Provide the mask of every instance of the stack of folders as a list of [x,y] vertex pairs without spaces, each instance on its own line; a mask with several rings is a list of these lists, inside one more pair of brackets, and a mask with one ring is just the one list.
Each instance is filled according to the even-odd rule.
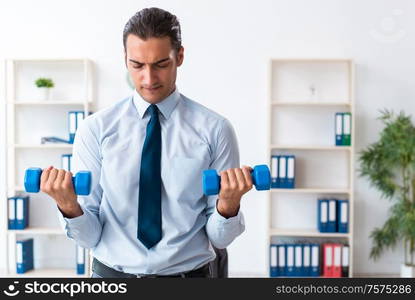
[[350,146],[351,144],[351,113],[349,112],[339,112],[335,114],[335,145],[338,146]]
[[323,253],[323,277],[349,277],[349,246],[336,243],[326,243],[322,245]]
[[76,270],[78,275],[85,274],[85,250],[84,248],[77,245],[76,248],[76,252],[77,266]]
[[8,229],[15,230],[21,230],[27,228],[29,223],[29,196],[15,196],[8,198]]
[[[68,112],[69,132],[69,143],[72,144],[73,144],[75,136],[77,130],[80,126],[85,117],[85,112],[83,111],[70,111]],[[91,114],[91,113],[92,112],[88,113]]]
[[349,229],[349,200],[329,199],[318,199],[318,209],[317,216],[318,214],[317,226],[319,231],[323,233],[331,233],[335,232],[344,233],[348,233]]
[[295,188],[295,155],[273,155],[271,158],[271,188],[291,188],[291,189]]
[[52,136],[47,136],[49,137],[41,137],[41,144],[54,143],[69,143],[69,141],[61,138]]
[[16,241],[16,273],[21,274],[33,269],[34,266],[33,261],[34,261],[33,256],[33,238],[28,238],[30,239],[24,239]]
[[319,277],[321,272],[320,253],[320,244],[271,244],[270,249],[270,277]]
[[[50,143],[66,143],[73,144],[76,132],[85,117],[85,112],[83,111],[69,111],[68,114],[69,139],[69,140],[64,139],[57,137],[52,136],[42,137],[41,140],[41,144]],[[89,111],[89,115],[93,114]]]
[[[272,244],[270,247],[270,277],[318,277],[322,275],[324,277],[349,277],[349,246],[336,243],[325,243],[321,245],[317,244]],[[322,257],[320,250],[322,248]]]
[[62,154],[61,157],[61,163],[62,169],[64,169],[66,171],[71,171],[71,166],[72,154]]

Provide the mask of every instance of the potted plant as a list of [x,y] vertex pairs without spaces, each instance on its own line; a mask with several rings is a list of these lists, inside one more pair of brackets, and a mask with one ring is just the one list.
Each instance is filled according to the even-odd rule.
[[380,134],[380,138],[377,142],[370,145],[358,155],[361,167],[360,175],[368,178],[371,184],[379,190],[383,198],[389,199],[392,203],[388,218],[381,228],[376,228],[372,231],[370,236],[373,242],[370,257],[376,261],[385,249],[393,249],[398,243],[403,243],[405,251],[404,261],[401,267],[401,277],[415,277],[415,128],[410,115],[406,115],[402,112],[396,115],[393,111],[383,110],[379,118],[385,126]]
[[49,100],[50,98],[50,91],[54,86],[54,82],[49,78],[38,78],[35,82],[36,86],[40,89],[41,93],[41,99],[44,100]]

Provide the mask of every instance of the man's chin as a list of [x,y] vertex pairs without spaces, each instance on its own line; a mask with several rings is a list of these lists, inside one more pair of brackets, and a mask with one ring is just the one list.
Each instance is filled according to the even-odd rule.
[[165,98],[161,92],[154,93],[146,91],[140,93],[141,97],[148,102],[153,103],[155,103],[159,102]]

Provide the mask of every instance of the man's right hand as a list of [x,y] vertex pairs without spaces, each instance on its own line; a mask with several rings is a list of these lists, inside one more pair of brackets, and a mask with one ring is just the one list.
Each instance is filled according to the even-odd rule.
[[40,190],[45,193],[52,197],[55,201],[58,207],[65,217],[70,218],[81,216],[83,212],[77,200],[77,196],[75,193],[72,181],[73,176],[71,172],[60,169],[56,169],[51,166],[43,170],[40,179]]

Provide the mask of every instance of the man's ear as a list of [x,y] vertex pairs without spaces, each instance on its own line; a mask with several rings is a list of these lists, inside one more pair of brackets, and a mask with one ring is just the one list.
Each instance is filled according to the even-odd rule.
[[125,57],[125,65],[128,70],[127,59],[127,55],[126,51],[124,51]]
[[181,46],[177,54],[177,66],[181,66],[183,62],[184,58],[184,48],[185,47]]

